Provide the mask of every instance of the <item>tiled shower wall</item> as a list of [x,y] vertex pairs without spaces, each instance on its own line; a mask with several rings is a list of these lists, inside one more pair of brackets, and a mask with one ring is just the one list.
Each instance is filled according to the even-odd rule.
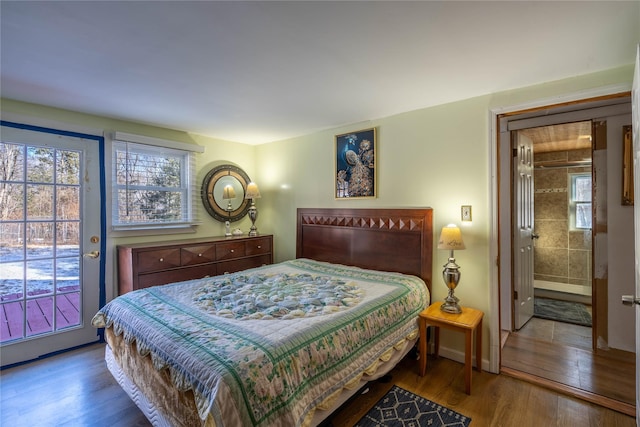
[[[591,167],[561,167],[559,168],[535,168],[534,173],[534,186],[535,190],[534,205],[535,230],[540,237],[535,243],[534,254],[534,279],[587,286],[591,286],[591,253],[592,235],[591,230],[570,231],[569,208],[570,186],[569,173],[590,172]],[[534,165],[543,162],[547,165],[552,162],[562,163],[580,160],[591,160],[591,149],[541,153],[534,154]]]

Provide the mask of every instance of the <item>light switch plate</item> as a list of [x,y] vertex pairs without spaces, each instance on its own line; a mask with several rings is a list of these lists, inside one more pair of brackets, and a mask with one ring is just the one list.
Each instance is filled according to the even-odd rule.
[[472,221],[472,209],[471,205],[464,205],[462,206],[461,207],[461,220],[464,221]]

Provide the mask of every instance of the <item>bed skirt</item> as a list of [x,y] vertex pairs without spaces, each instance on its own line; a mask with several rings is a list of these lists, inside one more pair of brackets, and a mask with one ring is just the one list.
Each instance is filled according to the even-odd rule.
[[[205,420],[200,420],[192,390],[182,392],[174,387],[167,369],[159,371],[155,369],[150,357],[143,357],[137,351],[135,342],[127,345],[122,336],[116,336],[110,327],[105,330],[106,343],[105,358],[107,367],[118,383],[153,425],[157,427],[193,426],[216,427],[212,415]],[[310,422],[310,426],[317,426],[339,407],[355,394],[368,382],[386,375],[415,345],[418,337],[408,337],[404,342],[392,347],[387,354],[389,359],[379,361],[374,372],[365,373],[355,387],[345,388],[332,402],[324,402],[328,407],[321,405],[316,409]],[[135,380],[142,377],[144,381]]]

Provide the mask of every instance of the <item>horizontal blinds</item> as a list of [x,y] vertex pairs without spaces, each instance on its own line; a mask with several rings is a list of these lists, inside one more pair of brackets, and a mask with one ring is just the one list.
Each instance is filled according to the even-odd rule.
[[130,142],[160,147],[169,148],[199,153],[203,153],[205,151],[205,147],[195,144],[186,143],[161,139],[139,135],[131,134],[117,131],[113,133],[113,140],[126,142]]

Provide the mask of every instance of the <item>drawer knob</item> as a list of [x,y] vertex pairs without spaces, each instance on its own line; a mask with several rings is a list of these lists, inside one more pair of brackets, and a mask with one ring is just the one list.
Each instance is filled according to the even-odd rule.
[[161,258],[160,257],[159,262],[163,262],[164,260],[165,259]]
[[261,249],[261,245],[258,245],[257,248],[260,249]]
[[200,253],[199,252],[198,257],[202,257],[202,254]]
[[231,249],[230,252],[233,253],[234,253],[234,249]]

